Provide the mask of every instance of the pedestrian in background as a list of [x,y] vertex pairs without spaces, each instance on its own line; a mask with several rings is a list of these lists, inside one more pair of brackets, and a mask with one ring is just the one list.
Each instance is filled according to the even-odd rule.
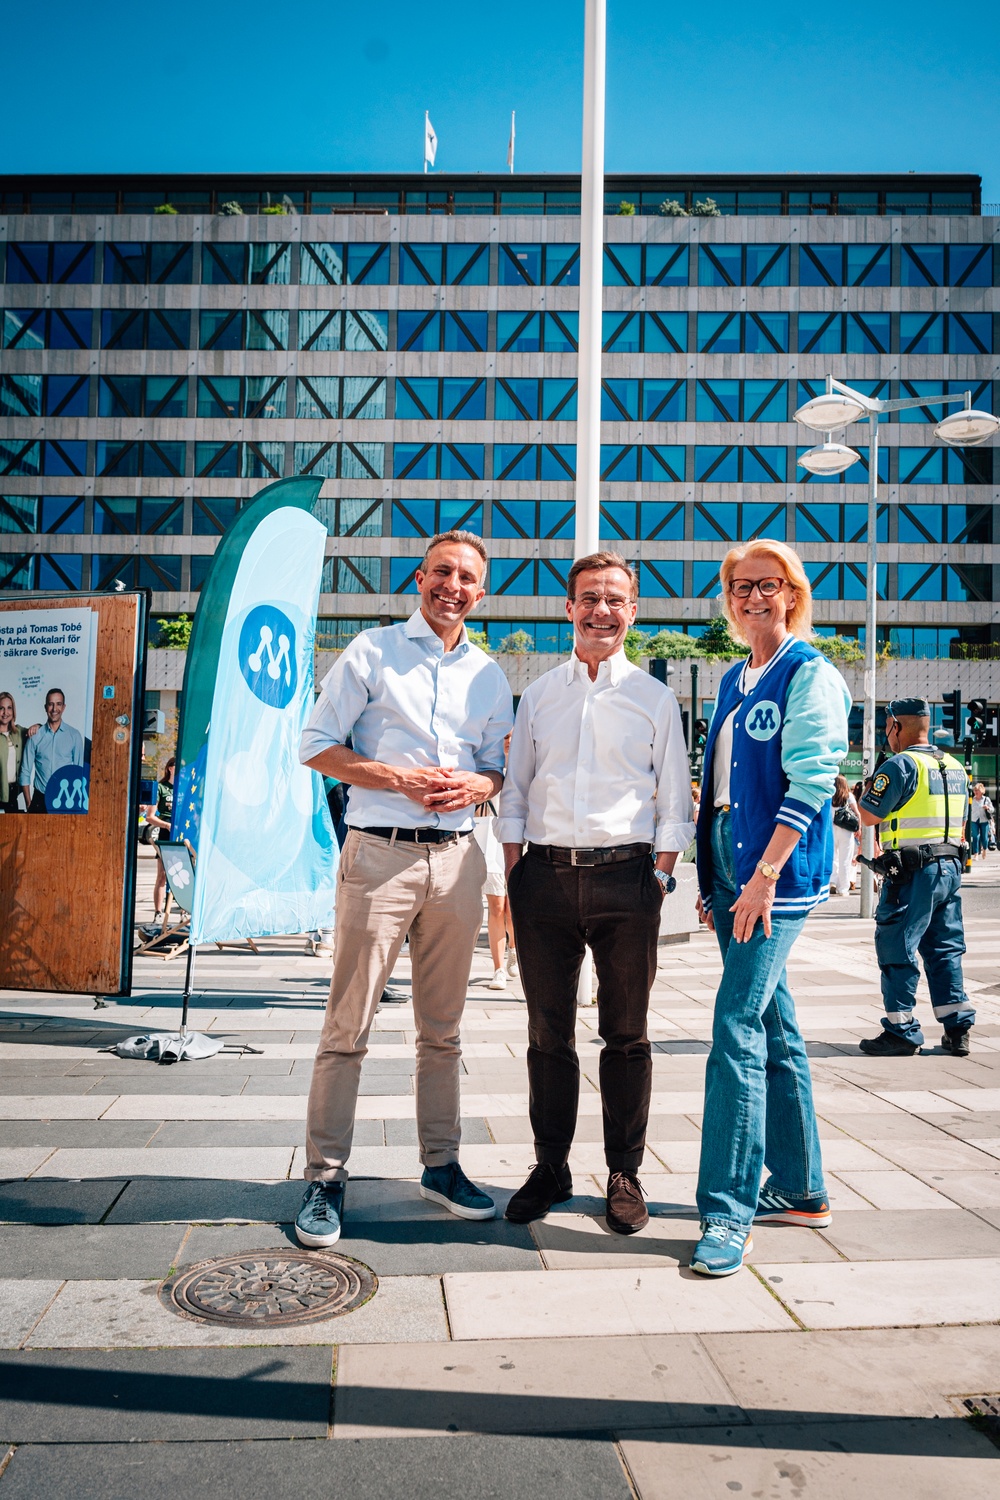
[[309,1184],[295,1224],[299,1243],[315,1249],[335,1243],[340,1235],[361,1070],[371,1026],[388,978],[409,932],[416,1041],[415,1105],[422,1174],[419,1193],[467,1220],[493,1218],[495,1202],[468,1179],[460,1166],[460,1029],[473,953],[481,925],[485,861],[473,834],[475,805],[498,794],[503,778],[503,741],[514,719],[510,688],[499,666],[469,640],[463,621],[484,596],[487,555],[482,539],[466,531],[450,531],[431,538],[415,577],[421,605],[405,623],[361,632],[342,653],[326,677],[300,745],[301,761],[349,786],[348,831],[337,874],[336,939],[330,995],[313,1073],[307,1112],[305,1176]]
[[[716,933],[725,967],[715,1002],[712,1047],[708,1062],[697,1200],[703,1229],[690,1266],[702,1275],[723,1276],[739,1271],[752,1246],[752,1221],[823,1226],[830,1222],[807,1056],[785,972],[786,959],[811,910],[827,898],[834,854],[830,800],[846,745],[850,696],[841,674],[810,644],[812,603],[808,580],[798,554],[780,542],[759,539],[730,550],[721,567],[723,609],[735,638],[750,645],[750,655],[725,672],[705,748],[702,808],[697,824],[699,913]],[[765,1161],[771,1175],[761,1187]]]
[[987,796],[984,783],[978,782],[973,786],[969,814],[970,840],[970,854],[985,861],[989,847],[993,830],[994,807],[991,799]]
[[911,1056],[923,1045],[924,1035],[914,1010],[919,975],[918,956],[922,959],[935,1018],[943,1024],[942,1047],[955,1057],[968,1056],[975,1013],[964,990],[962,955],[966,952],[960,892],[962,866],[964,862],[968,776],[960,760],[929,743],[930,709],[925,699],[909,698],[887,704],[885,737],[891,756],[881,764],[859,802],[862,823],[877,827],[884,878],[876,912],[875,949],[880,971],[885,1014],[879,1036],[859,1042],[861,1052],[878,1057]]
[[860,821],[857,802],[844,775],[837,774],[832,801],[832,813],[834,844],[834,863],[831,887],[831,893],[842,897],[847,896],[854,887],[854,872],[857,847],[857,835],[860,828]]
[[538,1219],[574,1192],[568,1160],[577,1122],[580,1068],[575,1042],[578,982],[586,949],[592,950],[598,983],[598,1030],[604,1043],[599,1066],[607,1179],[606,1223],[615,1233],[632,1234],[649,1222],[639,1179],[651,1096],[652,1068],[647,1026],[649,995],[655,977],[662,902],[677,888],[672,869],[694,834],[688,761],[679,709],[673,691],[627,661],[624,639],[637,614],[636,573],[619,553],[601,552],[576,560],[569,573],[566,611],[575,631],[572,657],[529,685],[519,704],[497,826],[504,849],[509,894],[528,1016],[529,1111],[537,1165],[505,1209],[507,1219],[520,1223]]

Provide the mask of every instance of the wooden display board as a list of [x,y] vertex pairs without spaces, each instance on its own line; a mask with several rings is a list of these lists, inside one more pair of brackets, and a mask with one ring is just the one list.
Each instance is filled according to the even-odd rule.
[[[17,594],[0,599],[0,694],[18,692],[17,724],[44,723],[49,693],[59,688],[65,697],[65,722],[81,739],[84,751],[74,751],[72,735],[62,737],[85,766],[55,773],[61,784],[47,792],[54,811],[13,811],[0,816],[0,988],[114,996],[130,994],[139,784],[144,698],[148,591],[102,594]],[[79,642],[85,632],[59,633],[66,618],[90,621],[90,653],[85,667],[62,641]],[[85,674],[92,694],[89,704],[82,686]],[[50,735],[49,746],[63,743]],[[0,735],[0,752],[8,742]]]

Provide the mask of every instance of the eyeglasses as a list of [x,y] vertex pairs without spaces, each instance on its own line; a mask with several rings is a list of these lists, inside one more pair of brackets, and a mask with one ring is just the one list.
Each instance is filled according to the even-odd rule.
[[729,587],[731,594],[740,599],[746,599],[750,597],[756,587],[762,598],[770,598],[777,594],[787,584],[789,580],[774,577],[757,580],[734,579],[730,581]]
[[589,592],[578,596],[572,601],[574,605],[588,609],[595,609],[603,600],[612,612],[621,612],[627,609],[632,601],[624,596],[614,595],[597,595]]

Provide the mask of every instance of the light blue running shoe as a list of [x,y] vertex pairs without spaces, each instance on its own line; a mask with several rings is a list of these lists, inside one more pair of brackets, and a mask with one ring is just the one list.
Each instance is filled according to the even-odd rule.
[[326,1248],[337,1242],[341,1233],[345,1187],[343,1182],[312,1181],[308,1186],[295,1223],[296,1236],[300,1244],[308,1248]]
[[718,1277],[732,1275],[739,1271],[754,1247],[750,1229],[744,1230],[702,1221],[702,1236],[692,1256],[690,1268],[699,1274]]
[[755,1222],[798,1225],[815,1228],[828,1227],[832,1221],[832,1216],[827,1198],[802,1199],[787,1197],[765,1186],[760,1191],[757,1208],[754,1216]]
[[457,1216],[470,1220],[487,1220],[495,1217],[496,1209],[494,1201],[468,1179],[457,1161],[441,1166],[424,1168],[419,1190],[422,1197],[440,1204]]

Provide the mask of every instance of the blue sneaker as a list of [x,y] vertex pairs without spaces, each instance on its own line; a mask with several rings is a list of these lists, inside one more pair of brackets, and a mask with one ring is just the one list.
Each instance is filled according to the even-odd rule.
[[300,1244],[308,1248],[325,1248],[337,1242],[341,1233],[345,1187],[344,1182],[313,1181],[308,1186],[295,1223],[296,1236]]
[[827,1227],[833,1221],[827,1198],[802,1199],[784,1196],[768,1188],[761,1188],[754,1218],[755,1222],[779,1224],[800,1225],[817,1228]]
[[731,1275],[739,1271],[754,1247],[750,1230],[734,1229],[721,1224],[702,1222],[702,1237],[695,1249],[689,1267],[699,1274],[717,1277]]
[[422,1197],[440,1204],[457,1216],[470,1220],[487,1220],[495,1217],[496,1209],[494,1201],[468,1179],[457,1161],[441,1166],[424,1168],[419,1190]]

